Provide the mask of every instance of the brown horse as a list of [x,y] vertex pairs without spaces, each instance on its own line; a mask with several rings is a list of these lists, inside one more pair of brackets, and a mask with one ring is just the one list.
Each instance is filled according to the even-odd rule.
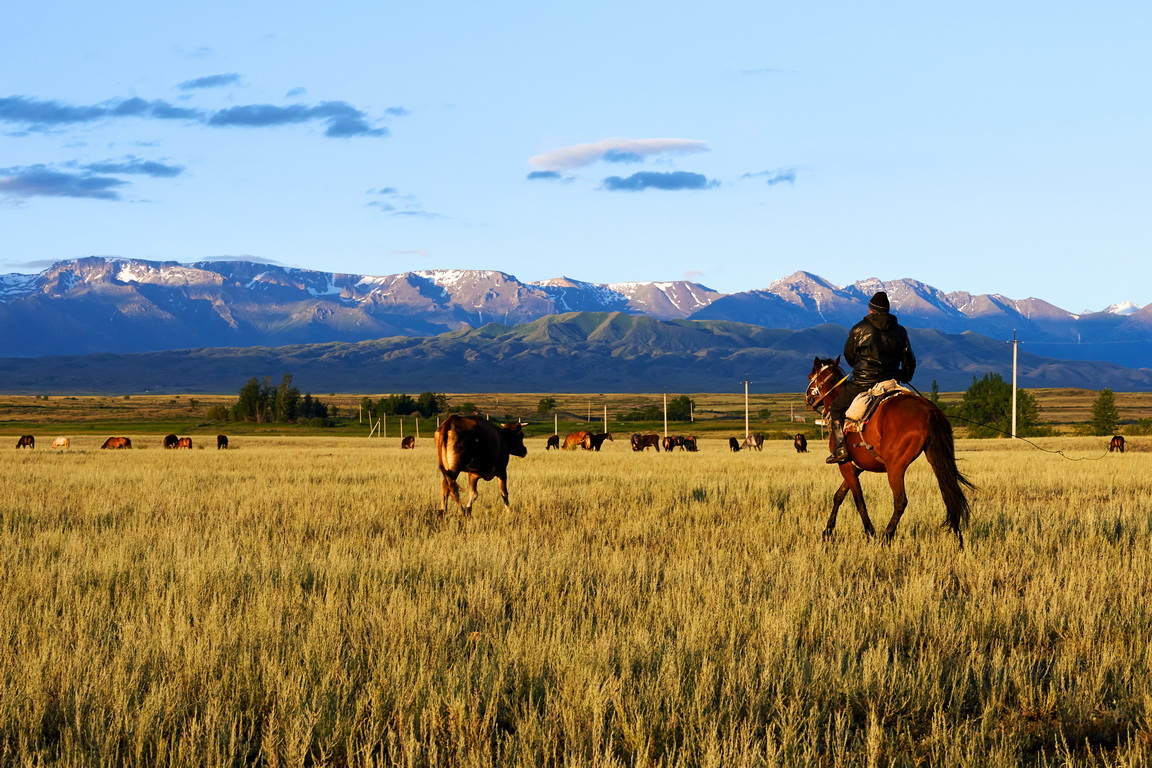
[[186,449],[191,450],[193,446],[192,445],[192,441],[190,437],[183,437],[178,439],[174,447],[176,449]]
[[131,449],[131,442],[129,438],[125,437],[109,437],[100,448],[103,449]]
[[404,436],[401,441],[401,449],[415,449],[415,436]]
[[[962,548],[961,524],[969,518],[969,505],[962,487],[975,488],[959,471],[956,462],[951,424],[941,410],[922,396],[901,393],[881,402],[862,431],[849,433],[847,443],[851,461],[839,465],[843,480],[833,499],[833,506],[824,535],[832,535],[840,505],[850,490],[867,534],[872,537],[875,533],[867,511],[859,479],[861,471],[886,473],[893,496],[893,514],[884,532],[885,540],[891,540],[907,504],[904,479],[907,468],[922,452],[926,455],[936,477],[946,508],[945,525],[955,533]],[[837,359],[815,358],[805,401],[815,410],[823,410],[826,419],[835,390],[846,379]]]
[[18,449],[26,447],[33,450],[35,446],[35,439],[33,435],[23,435],[19,437],[16,447]]
[[1116,435],[1111,438],[1108,449],[1109,452],[1118,451],[1123,454],[1125,450],[1125,438],[1120,435]]

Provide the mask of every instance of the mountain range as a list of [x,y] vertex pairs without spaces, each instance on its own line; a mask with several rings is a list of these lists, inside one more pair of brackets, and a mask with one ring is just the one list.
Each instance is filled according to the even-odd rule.
[[1047,357],[1106,360],[1128,366],[1145,366],[1152,357],[1152,308],[1119,303],[1103,311],[1075,314],[1037,298],[1017,300],[996,294],[947,293],[913,279],[886,281],[867,279],[841,288],[809,272],[797,272],[762,289],[726,294],[689,281],[600,284],[563,278],[527,283],[500,271],[432,270],[373,276],[289,268],[246,261],[205,261],[191,264],[97,257],[61,261],[38,274],[0,274],[0,356],[19,357],[106,352],[124,353],[200,347],[272,345],[365,340],[391,336],[430,336],[494,322],[513,325],[572,311],[621,312],[662,319],[727,320],[770,328],[798,330],[828,323],[850,326],[865,313],[868,299],[876,290],[886,290],[902,325],[951,333],[971,332],[1006,340],[1016,335]]
[[[730,321],[664,320],[627,313],[576,312],[549,316],[515,327],[494,323],[428,337],[395,337],[366,341],[263,347],[206,348],[119,355],[6,359],[0,367],[0,391],[12,393],[168,393],[235,392],[249,377],[293,374],[299,387],[316,393],[345,392],[495,391],[576,393],[740,391],[747,376],[755,391],[802,391],[815,354],[833,354],[842,347],[846,328],[831,323],[802,330],[770,329]],[[926,393],[934,380],[943,391],[962,390],[986,372],[1011,370],[1008,344],[972,333],[948,334],[933,330],[909,329],[919,362],[915,382]],[[1019,383],[1024,387],[1108,387],[1119,390],[1152,390],[1152,369],[1133,370],[1113,364],[1054,360],[1021,351]]]
[[726,294],[689,281],[600,284],[563,278],[527,283],[500,271],[432,270],[377,276],[325,272],[243,261],[167,262],[91,257],[60,262],[38,274],[0,274],[0,358],[0,391],[231,391],[249,376],[314,370],[317,390],[382,390],[411,381],[415,391],[437,387],[414,382],[466,371],[471,385],[526,391],[657,391],[673,386],[697,392],[751,375],[771,387],[794,388],[796,364],[806,372],[813,354],[833,355],[841,348],[846,328],[860,319],[873,292],[885,289],[900,320],[913,334],[922,372],[917,381],[937,379],[942,388],[964,388],[983,371],[1004,371],[1013,331],[1023,341],[1021,358],[1024,386],[1073,386],[1148,389],[1152,383],[1152,308],[1119,303],[1101,312],[1072,313],[1037,298],[1017,300],[994,294],[947,293],[915,280],[864,280],[841,288],[809,272],[797,272],[762,289]]

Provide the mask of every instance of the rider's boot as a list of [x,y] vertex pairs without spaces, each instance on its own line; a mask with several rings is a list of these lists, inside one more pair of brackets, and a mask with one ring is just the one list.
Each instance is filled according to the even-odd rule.
[[830,422],[830,427],[834,443],[832,454],[826,458],[826,463],[833,464],[841,464],[850,461],[850,456],[846,444],[846,438],[844,430],[844,423],[842,419],[832,419]]

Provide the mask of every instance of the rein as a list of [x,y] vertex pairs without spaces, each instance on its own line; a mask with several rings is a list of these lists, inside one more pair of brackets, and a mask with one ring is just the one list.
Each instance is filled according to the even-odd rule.
[[[814,410],[818,410],[817,405],[827,398],[849,378],[850,374],[845,375],[825,392],[821,391],[818,377],[825,371],[835,366],[830,365],[825,365],[810,376],[811,385],[806,396],[807,404]],[[824,408],[825,412],[829,409]]]

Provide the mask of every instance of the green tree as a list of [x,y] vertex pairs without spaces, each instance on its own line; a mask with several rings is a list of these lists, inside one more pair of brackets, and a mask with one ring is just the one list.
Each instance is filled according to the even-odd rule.
[[694,401],[687,396],[679,396],[668,401],[667,408],[667,416],[670,421],[690,421],[694,410]]
[[929,400],[935,405],[939,407],[940,406],[939,387],[938,382],[934,379],[932,383]]
[[[973,378],[973,383],[965,393],[962,402],[951,412],[962,419],[971,437],[1011,436],[1011,412],[1012,388],[1000,374],[986,373],[982,379]],[[1039,408],[1035,400],[1027,391],[1017,389],[1017,435],[1033,434],[1039,417]]]
[[436,393],[429,391],[425,391],[418,396],[416,402],[416,408],[422,417],[428,418],[446,410],[447,406],[447,397],[442,393]]
[[273,400],[273,419],[277,422],[295,422],[298,417],[300,394],[298,389],[292,385],[292,374],[285,373],[280,384],[276,389]]
[[1093,404],[1091,421],[1089,425],[1091,433],[1095,435],[1103,435],[1114,434],[1119,422],[1119,412],[1115,404],[1114,392],[1110,389],[1106,388],[1101,390],[1100,394]]
[[538,414],[542,416],[546,415],[556,408],[558,403],[556,399],[552,397],[545,397],[540,400],[537,407]]

